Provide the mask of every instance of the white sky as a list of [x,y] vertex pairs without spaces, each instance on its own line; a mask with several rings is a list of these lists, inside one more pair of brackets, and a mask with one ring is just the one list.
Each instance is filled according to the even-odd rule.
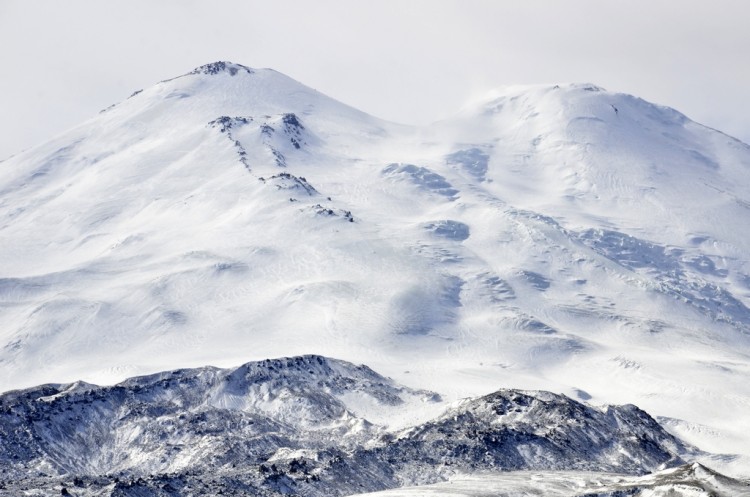
[[392,121],[422,124],[450,115],[475,96],[499,85],[526,83],[591,82],[611,90],[630,93],[678,109],[693,119],[750,143],[750,0],[520,0],[516,1],[486,0],[299,0],[209,0],[0,0],[0,159],[48,139],[140,89],[213,60],[229,60],[253,67],[272,67],[335,98],[367,112]]

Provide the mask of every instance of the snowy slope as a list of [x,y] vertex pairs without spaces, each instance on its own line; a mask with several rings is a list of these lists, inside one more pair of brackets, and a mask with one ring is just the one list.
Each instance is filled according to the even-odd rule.
[[572,497],[579,496],[602,497],[638,496],[643,497],[745,497],[750,495],[750,484],[733,480],[695,463],[674,469],[669,469],[646,476],[636,477],[603,473],[579,472],[521,471],[504,473],[467,475],[456,477],[449,482],[430,485],[404,488],[360,495],[370,497],[422,497],[426,496],[467,497],[522,497],[542,495],[549,497]]
[[217,62],[139,92],[65,134],[0,163],[0,389],[20,388],[46,382],[117,382],[129,376],[180,367],[233,366],[270,357],[316,353],[364,363],[412,387],[432,389],[448,399],[489,393],[501,387],[544,389],[600,403],[632,403],[658,416],[673,432],[714,455],[708,464],[734,474],[750,474],[750,255],[750,147],[691,121],[676,111],[589,85],[510,87],[468,106],[451,119],[421,129],[386,123],[333,100],[274,71]]

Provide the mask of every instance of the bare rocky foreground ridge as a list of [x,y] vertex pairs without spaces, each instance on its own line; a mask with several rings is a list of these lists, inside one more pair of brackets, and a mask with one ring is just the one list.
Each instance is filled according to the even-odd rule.
[[173,371],[129,379],[115,386],[103,387],[81,383],[41,386],[0,396],[0,495],[17,495],[36,489],[35,495],[121,496],[158,495],[276,495],[335,496],[442,481],[468,473],[522,470],[568,470],[602,472],[640,475],[683,464],[692,450],[668,433],[651,416],[634,406],[593,407],[550,392],[504,390],[449,406],[436,418],[408,428],[390,429],[367,420],[367,410],[397,419],[418,403],[441,404],[439,395],[405,388],[365,367],[319,356],[304,356],[249,363],[234,369],[203,368]]

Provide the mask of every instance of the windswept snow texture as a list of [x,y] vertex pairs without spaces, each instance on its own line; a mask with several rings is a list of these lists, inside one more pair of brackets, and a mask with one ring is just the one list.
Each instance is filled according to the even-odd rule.
[[205,368],[173,371],[133,378],[108,388],[79,382],[65,385],[47,385],[0,395],[0,495],[17,495],[34,489],[48,496],[69,488],[76,495],[281,495],[336,496],[419,483],[436,483],[460,472],[483,470],[542,469],[613,471],[635,475],[681,464],[686,448],[644,412],[633,406],[594,408],[553,393],[505,390],[455,406],[431,421],[403,429],[388,429],[370,421],[378,417],[393,420],[416,410],[441,406],[439,395],[405,388],[365,367],[317,356],[304,356],[249,363],[234,369]]
[[446,163],[460,166],[464,171],[480,180],[484,180],[488,171],[488,164],[490,156],[479,148],[472,148],[456,151],[446,156]]
[[393,181],[404,181],[413,185],[420,191],[446,197],[453,200],[458,192],[443,176],[432,171],[428,168],[409,164],[400,164],[394,163],[383,169],[383,175]]
[[630,477],[619,474],[581,472],[521,471],[504,473],[458,476],[445,483],[406,488],[359,495],[355,497],[523,497],[534,496],[557,497],[621,497],[630,496],[655,497],[750,497],[750,484],[728,478],[699,464],[695,463],[641,477]]
[[368,364],[401,382],[437,391],[447,399],[487,394],[502,386],[563,393],[597,403],[634,404],[668,422],[669,430],[709,453],[701,461],[733,476],[750,473],[750,147],[670,109],[588,84],[508,87],[470,104],[453,117],[421,129],[385,122],[338,102],[275,71],[219,61],[147,88],[47,143],[0,162],[0,390],[76,380],[112,384],[130,376],[208,364],[224,367],[262,358],[315,353]]

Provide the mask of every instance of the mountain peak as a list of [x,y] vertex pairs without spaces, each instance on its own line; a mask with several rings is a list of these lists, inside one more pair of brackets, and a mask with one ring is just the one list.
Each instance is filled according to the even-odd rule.
[[[199,66],[184,74],[166,79],[146,89],[137,91],[127,101],[127,105],[116,104],[105,109],[102,114],[116,108],[120,111],[118,120],[134,120],[138,127],[157,121],[165,122],[176,119],[182,122],[189,121],[202,126],[222,115],[231,116],[258,117],[293,113],[299,116],[307,116],[314,114],[326,122],[321,128],[330,129],[336,126],[336,119],[343,118],[351,121],[343,127],[361,126],[366,121],[373,123],[377,121],[369,116],[321,93],[280,72],[267,68],[254,68],[228,61],[216,61]],[[148,120],[143,117],[144,112],[148,115]]]
[[244,72],[251,74],[255,72],[253,69],[243,65],[227,61],[218,61],[202,65],[189,72],[188,74],[196,74],[215,75],[221,73],[227,73],[231,76],[234,76],[239,73]]
[[514,84],[497,86],[486,92],[468,101],[464,107],[464,111],[489,106],[496,102],[505,100],[514,101],[519,99],[538,98],[542,98],[548,95],[555,94],[559,97],[566,96],[583,92],[600,93],[610,93],[604,88],[595,84],[587,82],[574,82],[570,83],[523,84]]

